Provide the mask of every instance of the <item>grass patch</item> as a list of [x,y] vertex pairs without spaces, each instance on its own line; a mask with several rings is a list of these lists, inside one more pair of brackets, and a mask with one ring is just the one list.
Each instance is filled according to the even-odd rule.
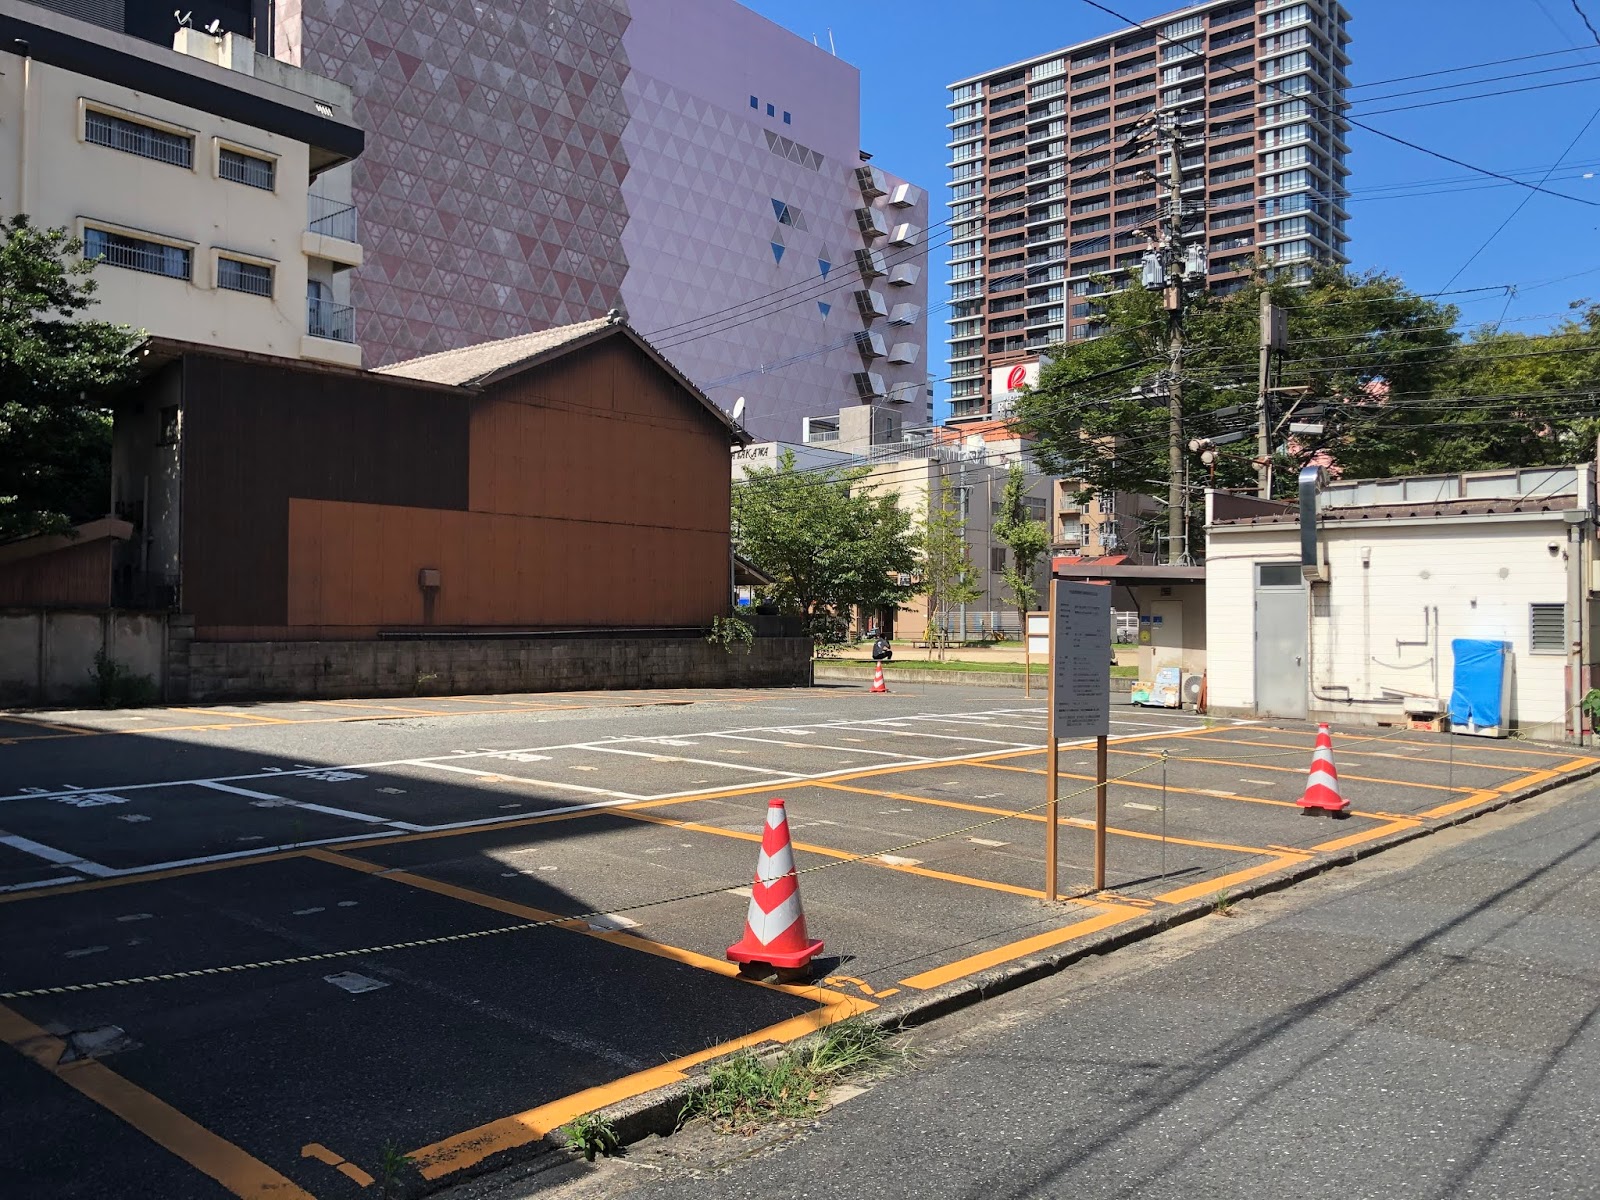
[[597,1156],[609,1156],[620,1149],[620,1140],[612,1122],[603,1117],[592,1114],[581,1114],[560,1131],[571,1149],[582,1154],[587,1162],[593,1162]]
[[771,1121],[804,1119],[819,1112],[828,1090],[845,1077],[879,1067],[901,1056],[883,1029],[857,1021],[845,1021],[833,1027],[809,1047],[791,1050],[765,1061],[749,1050],[740,1051],[713,1066],[708,1085],[689,1099],[680,1113],[679,1125],[702,1116],[719,1132],[746,1134]]

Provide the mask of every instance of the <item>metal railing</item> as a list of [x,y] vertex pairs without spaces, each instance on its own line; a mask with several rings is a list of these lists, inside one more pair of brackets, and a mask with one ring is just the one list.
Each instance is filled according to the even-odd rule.
[[193,255],[190,249],[151,242],[91,228],[85,230],[84,255],[85,259],[97,259],[109,265],[182,280],[191,280]]
[[353,204],[334,200],[313,193],[308,195],[308,231],[350,242],[359,242],[357,211]]
[[308,296],[307,305],[307,331],[309,336],[354,344],[354,307]]
[[194,139],[190,137],[143,125],[90,109],[85,115],[85,141],[183,168],[191,168],[193,163]]

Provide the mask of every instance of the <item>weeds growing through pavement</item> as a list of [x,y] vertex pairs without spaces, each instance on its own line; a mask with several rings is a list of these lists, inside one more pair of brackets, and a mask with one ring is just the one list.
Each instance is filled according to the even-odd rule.
[[620,1140],[612,1123],[605,1118],[594,1114],[581,1114],[560,1130],[571,1149],[582,1153],[587,1162],[593,1162],[597,1155],[609,1156],[620,1149]]
[[1215,915],[1232,918],[1237,915],[1233,910],[1235,899],[1231,893],[1226,890],[1217,894],[1212,903],[1212,910]]
[[399,1196],[405,1172],[414,1165],[412,1159],[391,1142],[386,1144],[383,1148],[378,1166],[379,1170],[380,1197],[384,1200]]
[[701,1116],[720,1132],[747,1133],[770,1121],[803,1119],[819,1112],[829,1089],[843,1078],[883,1065],[903,1054],[891,1042],[886,1030],[855,1021],[842,1022],[831,1029],[813,1045],[765,1061],[746,1049],[728,1057],[712,1068],[708,1086],[690,1098],[680,1114],[680,1125]]

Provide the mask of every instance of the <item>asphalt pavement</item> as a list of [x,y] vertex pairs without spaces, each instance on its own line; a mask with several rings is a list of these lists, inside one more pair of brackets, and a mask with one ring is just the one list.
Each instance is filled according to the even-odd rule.
[[573,1164],[524,1181],[485,1181],[451,1193],[462,1200],[575,1200],[598,1196],[653,1200],[856,1195],[922,1200],[1286,1198],[1496,1200],[1600,1196],[1600,792],[1580,784],[1548,794],[1182,928],[912,1034],[914,1062],[808,1125],[741,1139],[696,1131],[635,1147],[628,1163]]
[[[540,1153],[545,1136],[579,1114],[647,1099],[740,1046],[783,1044],[856,1013],[903,1014],[976,999],[1201,910],[1222,896],[1302,875],[1600,769],[1600,759],[1574,748],[1370,729],[1334,731],[1349,818],[1305,818],[1296,806],[1315,731],[1293,723],[1209,721],[1193,714],[1118,708],[1111,718],[1107,891],[1093,887],[1094,748],[1074,742],[1061,747],[1060,898],[1044,897],[1044,704],[992,688],[896,684],[889,696],[844,687],[315,701],[115,712],[0,713],[0,1043],[0,1086],[19,1133],[0,1150],[0,1192],[27,1195],[354,1197],[384,1190],[387,1163],[409,1156],[408,1187],[431,1187]],[[810,932],[827,943],[808,982],[775,985],[740,979],[725,950],[741,935],[766,805],[786,799]]]

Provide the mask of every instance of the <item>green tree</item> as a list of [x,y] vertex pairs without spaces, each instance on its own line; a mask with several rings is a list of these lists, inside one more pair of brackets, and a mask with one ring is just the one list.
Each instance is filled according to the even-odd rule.
[[1387,405],[1352,408],[1342,415],[1348,435],[1354,440],[1375,422],[1387,428],[1391,435],[1408,434],[1407,470],[1422,473],[1565,464],[1591,460],[1600,428],[1600,306],[1580,300],[1573,305],[1574,315],[1543,335],[1503,333],[1493,326],[1476,329],[1459,351],[1445,380],[1432,397],[1391,396]]
[[[1254,429],[1259,333],[1259,295],[1266,289],[1287,312],[1290,349],[1282,368],[1280,386],[1298,391],[1285,393],[1279,410],[1371,396],[1379,383],[1397,394],[1428,394],[1449,371],[1457,344],[1455,309],[1409,292],[1394,276],[1325,268],[1298,288],[1257,278],[1225,298],[1207,294],[1193,298],[1185,317],[1186,350],[1181,378],[1186,439]],[[1046,471],[1082,480],[1081,499],[1101,490],[1152,494],[1165,489],[1168,471],[1167,334],[1161,294],[1135,287],[1113,292],[1104,279],[1090,285],[1107,289],[1094,299],[1105,319],[1105,336],[1059,347],[1037,384],[1017,400],[1016,424],[1035,441],[1035,457]],[[1335,439],[1327,448],[1354,474],[1384,474],[1414,451],[1412,435],[1399,423],[1373,422],[1360,438]],[[1223,487],[1252,487],[1255,478],[1253,437],[1219,459],[1216,482]],[[1290,467],[1295,453],[1319,447],[1291,445],[1280,433],[1274,452]],[[1292,470],[1276,473],[1284,490],[1292,487]]]
[[822,644],[841,636],[854,609],[895,606],[912,591],[896,582],[897,576],[911,574],[917,568],[917,543],[910,516],[898,506],[897,495],[859,488],[868,468],[797,470],[792,452],[784,451],[776,467],[752,469],[733,489],[733,523],[739,552],[775,582],[762,596],[785,612],[803,617]]
[[976,600],[983,594],[978,584],[978,574],[970,560],[965,534],[965,523],[961,489],[949,486],[941,476],[929,491],[926,512],[916,534],[921,558],[919,570],[928,619],[927,632],[930,659],[936,648],[941,662],[952,639],[949,616],[953,609]]
[[1011,559],[1002,572],[1003,587],[1019,615],[1019,629],[1026,630],[1026,614],[1039,603],[1039,591],[1036,581],[1038,562],[1049,546],[1049,531],[1045,522],[1031,518],[1025,501],[1027,494],[1026,472],[1022,464],[1014,463],[1009,467],[1000,507],[1001,511],[993,527],[994,536],[1011,550]]
[[62,228],[36,229],[25,215],[0,224],[0,541],[65,530],[77,521],[105,515],[109,505],[111,415],[98,401],[105,389],[129,377],[134,367],[129,354],[141,336],[125,326],[82,318],[94,302],[93,262],[81,259],[83,245]]

